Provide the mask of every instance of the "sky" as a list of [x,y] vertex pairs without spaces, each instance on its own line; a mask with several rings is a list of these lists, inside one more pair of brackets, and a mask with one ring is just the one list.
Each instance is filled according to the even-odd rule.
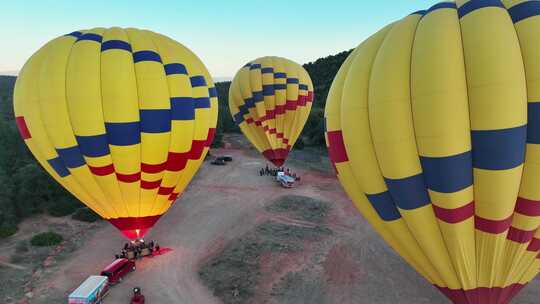
[[353,48],[380,28],[417,10],[429,8],[437,0],[384,0],[372,1],[334,0],[330,1],[288,0],[263,1],[257,0],[234,0],[222,1],[212,0],[186,1],[92,0],[88,1],[58,0],[25,0],[18,1],[0,0],[0,74],[15,74],[30,56],[49,40],[72,31],[97,27],[133,27],[151,30],[168,36],[188,47],[199,56],[214,78],[231,78],[239,68],[249,61],[264,56],[282,56],[303,64],[333,54]]

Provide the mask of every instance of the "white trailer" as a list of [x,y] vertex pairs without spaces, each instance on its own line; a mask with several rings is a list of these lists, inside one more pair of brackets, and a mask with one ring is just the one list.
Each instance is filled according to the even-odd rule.
[[101,304],[103,299],[107,293],[109,288],[108,283],[108,278],[105,276],[100,276],[92,275],[86,279],[83,283],[68,296],[68,304]]

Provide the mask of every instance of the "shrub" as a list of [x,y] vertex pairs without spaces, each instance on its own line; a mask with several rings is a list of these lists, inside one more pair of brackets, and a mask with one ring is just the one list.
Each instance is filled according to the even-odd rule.
[[61,217],[69,215],[75,212],[80,206],[80,204],[72,198],[68,196],[64,197],[62,197],[55,200],[54,201],[47,209],[48,213],[53,216],[57,217]]
[[31,241],[30,241],[32,246],[36,246],[40,247],[51,246],[57,245],[63,241],[63,237],[59,234],[51,231],[49,232],[40,233],[32,237]]
[[0,238],[6,238],[16,233],[18,229],[16,224],[5,224],[5,223],[0,226]]
[[90,209],[86,207],[84,207],[76,210],[74,214],[72,216],[73,219],[85,222],[94,222],[100,219],[100,216]]

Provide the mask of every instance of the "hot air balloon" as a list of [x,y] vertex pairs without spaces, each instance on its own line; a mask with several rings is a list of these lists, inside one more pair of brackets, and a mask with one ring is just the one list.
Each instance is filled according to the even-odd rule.
[[50,41],[33,55],[24,66],[17,80],[14,93],[14,107],[17,124],[25,143],[38,161],[52,177],[81,201],[115,226],[129,239],[141,238],[177,199],[198,169],[214,136],[217,117],[217,106],[216,90],[205,66],[190,50],[172,39],[150,31],[130,28],[114,28],[100,28],[73,32]]
[[243,133],[263,156],[275,165],[279,167],[283,165],[292,147],[298,138],[309,115],[313,99],[313,85],[308,73],[302,66],[288,59],[277,57],[261,57],[247,64],[238,71],[233,80],[229,92],[229,108],[234,121],[240,128]]
[[347,58],[333,81],[325,110],[327,147],[340,182],[358,209],[383,238],[417,271],[455,303],[508,303],[524,285],[535,277],[539,269],[540,229],[540,71],[540,1],[490,1],[472,0],[439,3],[427,10],[414,13],[385,27],[362,43]]

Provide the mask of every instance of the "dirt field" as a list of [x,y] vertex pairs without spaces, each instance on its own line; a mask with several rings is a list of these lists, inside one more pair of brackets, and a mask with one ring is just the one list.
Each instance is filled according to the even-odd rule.
[[[137,270],[112,289],[104,303],[128,303],[132,288],[140,285],[148,303],[210,304],[215,303],[311,303],[421,304],[449,302],[391,251],[355,210],[331,172],[327,161],[315,152],[296,152],[287,165],[302,176],[302,181],[295,189],[282,189],[269,177],[260,177],[257,172],[265,163],[253,149],[247,149],[241,137],[233,136],[227,149],[213,150],[214,155],[228,154],[233,156],[233,162],[226,166],[213,166],[206,162],[185,193],[146,237],[160,241],[161,247],[170,247],[172,251],[161,256],[146,259],[137,263]],[[91,224],[78,224],[66,219],[60,225],[68,228],[68,244],[58,250],[58,258],[50,265],[43,266],[43,262],[54,249],[50,249],[46,254],[36,254],[32,269],[18,271],[12,267],[0,266],[1,280],[12,273],[27,273],[18,278],[28,289],[15,293],[0,285],[0,303],[65,303],[67,294],[89,275],[97,273],[112,260],[114,253],[124,242],[119,233],[107,223]],[[531,304],[540,302],[540,280],[536,280],[522,291],[514,303]],[[20,231],[14,239],[0,246],[0,261],[9,262],[8,257],[14,253],[17,241],[25,238]],[[31,236],[33,226],[23,222],[24,232]],[[31,299],[23,295],[30,292]]]

